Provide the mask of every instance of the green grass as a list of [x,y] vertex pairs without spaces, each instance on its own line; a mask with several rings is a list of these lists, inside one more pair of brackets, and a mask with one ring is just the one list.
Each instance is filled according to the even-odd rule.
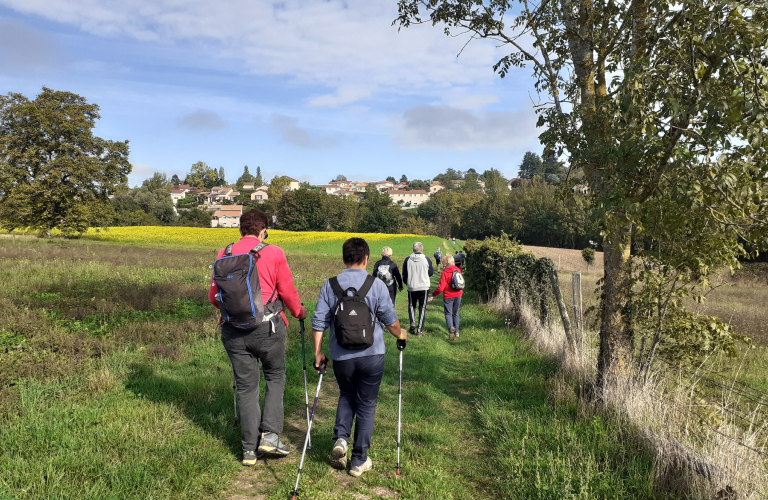
[[[238,427],[233,423],[230,364],[218,338],[215,313],[205,305],[206,275],[211,249],[163,249],[78,241],[0,241],[0,364],[0,499],[76,498],[157,499],[227,498],[236,491],[271,499],[286,498],[295,480],[298,454],[242,473]],[[403,478],[395,478],[398,355],[391,336],[387,337],[388,350],[371,451],[375,469],[355,481],[327,466],[337,392],[331,370],[324,382],[316,424],[300,487],[303,499],[367,498],[396,494],[401,498],[653,498],[653,459],[638,446],[630,433],[610,422],[583,415],[572,401],[553,398],[550,388],[556,366],[536,353],[498,318],[467,294],[463,305],[461,338],[449,344],[439,298],[429,306],[425,337],[411,339],[404,354]],[[294,447],[300,447],[304,428],[303,383],[298,325],[292,320],[288,341],[286,403],[286,435]],[[303,299],[311,308],[322,281],[342,268],[337,258],[287,252]],[[402,322],[407,322],[404,294],[398,294],[398,312]],[[97,335],[74,325],[103,326]],[[258,488],[241,486],[249,478],[258,483]],[[318,377],[310,371],[309,385],[314,388]]]

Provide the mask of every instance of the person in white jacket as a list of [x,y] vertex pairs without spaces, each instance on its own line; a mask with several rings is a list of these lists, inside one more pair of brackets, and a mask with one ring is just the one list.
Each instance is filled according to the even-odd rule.
[[[409,333],[419,336],[423,336],[423,328],[426,310],[427,299],[430,286],[430,278],[434,273],[434,271],[431,260],[423,254],[423,246],[421,242],[416,242],[413,246],[413,253],[405,259],[402,268],[403,281],[406,283],[408,291],[408,306],[410,327]],[[418,309],[418,327],[416,319]]]

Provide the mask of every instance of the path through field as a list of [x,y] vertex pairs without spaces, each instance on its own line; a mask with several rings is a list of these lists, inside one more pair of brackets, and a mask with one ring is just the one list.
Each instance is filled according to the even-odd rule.
[[[298,324],[292,320],[288,339],[285,435],[294,449],[286,459],[264,461],[250,470],[241,467],[240,431],[233,421],[230,364],[218,338],[215,314],[204,297],[212,250],[192,247],[145,248],[112,243],[57,240],[0,240],[0,402],[0,497],[4,499],[73,498],[84,499],[286,499],[293,486],[306,424]],[[300,499],[381,498],[423,499],[524,498],[658,498],[651,485],[653,459],[615,424],[578,412],[572,388],[559,386],[554,363],[534,352],[519,334],[467,292],[463,302],[461,336],[448,343],[440,298],[429,305],[424,337],[410,339],[404,358],[402,478],[395,477],[398,361],[393,337],[387,336],[388,353],[370,454],[375,469],[356,479],[328,467],[337,392],[331,370],[323,383],[311,451],[307,457],[300,487]],[[301,296],[311,309],[322,280],[340,271],[340,258],[292,251],[288,256]],[[400,319],[407,324],[405,294],[399,294],[397,308]],[[309,386],[316,387],[317,375],[310,371]]]

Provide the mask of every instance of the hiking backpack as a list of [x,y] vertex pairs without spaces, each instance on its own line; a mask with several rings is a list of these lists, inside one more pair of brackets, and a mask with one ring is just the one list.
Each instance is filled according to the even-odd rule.
[[438,259],[438,260],[442,258],[442,253],[438,250],[433,254],[434,258]]
[[256,264],[260,257],[259,252],[268,244],[261,242],[247,254],[232,255],[233,244],[227,245],[224,255],[213,263],[213,279],[217,286],[219,303],[223,321],[239,329],[253,329],[282,311],[282,301],[279,297],[273,302],[276,290],[266,305],[264,304]]
[[[337,277],[330,278],[329,283],[338,300],[334,313],[334,332],[337,343],[343,348],[353,350],[361,350],[372,346],[374,342],[374,321],[373,316],[366,302],[365,297],[374,283],[375,278],[369,275],[358,291],[353,286],[344,290],[339,285]],[[355,293],[351,296],[347,295],[350,291]]]
[[461,272],[457,270],[455,270],[452,275],[451,282],[451,287],[455,290],[463,290],[465,287],[465,281]]
[[377,271],[377,277],[381,280],[389,287],[394,283],[394,279],[390,270],[390,265],[382,265],[380,264]]

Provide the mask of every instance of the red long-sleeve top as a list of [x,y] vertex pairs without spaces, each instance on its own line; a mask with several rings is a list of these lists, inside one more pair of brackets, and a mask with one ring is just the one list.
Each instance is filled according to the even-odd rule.
[[455,271],[461,271],[458,267],[454,265],[446,267],[442,271],[438,287],[433,291],[432,295],[435,296],[439,295],[440,293],[444,293],[444,299],[449,299],[461,297],[463,293],[463,290],[454,290],[451,285],[453,273]]
[[[265,304],[270,300],[275,288],[289,311],[295,317],[301,314],[301,303],[298,292],[294,284],[292,274],[290,270],[283,250],[276,246],[268,245],[259,252],[260,257],[255,265],[258,273],[262,294],[262,299]],[[253,236],[244,236],[237,242],[233,244],[232,255],[246,254],[259,244],[260,240]],[[212,277],[208,297],[210,302],[218,308],[219,306],[215,298],[217,287]],[[218,252],[217,259],[224,256],[226,247]],[[288,321],[283,311],[281,315],[287,327]]]

